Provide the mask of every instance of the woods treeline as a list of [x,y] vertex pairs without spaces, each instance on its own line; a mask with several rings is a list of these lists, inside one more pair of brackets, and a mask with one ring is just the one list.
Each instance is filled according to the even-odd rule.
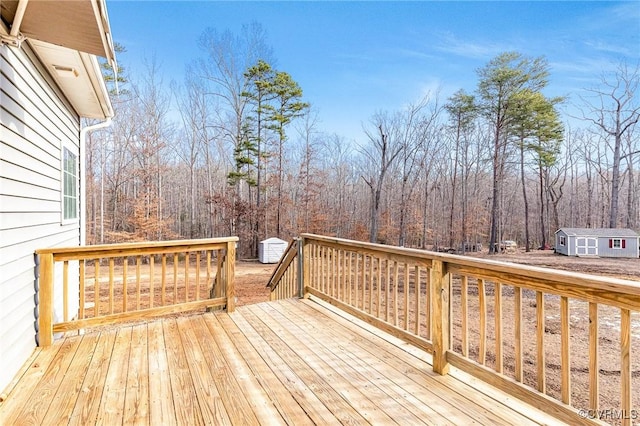
[[[89,243],[238,236],[240,256],[257,256],[258,242],[273,235],[285,239],[307,232],[411,247],[464,249],[481,242],[493,250],[502,239],[514,240],[528,249],[553,244],[553,233],[560,227],[617,227],[640,228],[640,139],[638,129],[640,105],[635,94],[640,80],[638,67],[620,62],[614,72],[598,74],[600,84],[564,98],[549,98],[543,93],[553,79],[545,57],[530,58],[516,52],[502,53],[477,70],[477,87],[463,88],[447,98],[436,91],[410,101],[400,110],[384,110],[384,105],[363,124],[363,139],[352,141],[321,127],[312,100],[306,98],[295,77],[279,69],[261,25],[249,24],[237,34],[208,29],[200,37],[201,58],[187,65],[183,82],[164,82],[156,59],[147,60],[145,70],[134,77],[121,68],[117,93],[112,71],[104,67],[116,113],[111,128],[90,134],[87,141],[87,234]],[[579,117],[562,116],[560,107],[571,103]]]

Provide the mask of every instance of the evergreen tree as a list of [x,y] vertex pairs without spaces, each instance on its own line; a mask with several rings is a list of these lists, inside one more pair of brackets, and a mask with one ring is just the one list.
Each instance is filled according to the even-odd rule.
[[512,116],[511,112],[515,107],[514,96],[525,89],[539,91],[547,85],[548,65],[544,58],[527,58],[516,52],[507,52],[499,55],[478,71],[480,79],[478,86],[479,104],[480,111],[490,124],[492,132],[492,166],[493,170],[491,220],[489,246],[489,253],[496,253],[499,234],[498,227],[500,220],[500,202],[504,172],[509,145],[508,129],[512,122]]

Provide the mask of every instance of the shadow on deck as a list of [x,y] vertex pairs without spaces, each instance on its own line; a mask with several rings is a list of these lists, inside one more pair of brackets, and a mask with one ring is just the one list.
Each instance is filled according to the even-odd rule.
[[119,326],[66,338],[38,351],[24,370],[8,399],[0,407],[0,424],[190,424],[265,424],[456,424],[558,424],[558,420],[456,369],[443,376],[434,373],[430,365],[431,355],[312,297],[308,300],[290,299],[240,307],[233,313],[220,312],[158,319],[151,322]]

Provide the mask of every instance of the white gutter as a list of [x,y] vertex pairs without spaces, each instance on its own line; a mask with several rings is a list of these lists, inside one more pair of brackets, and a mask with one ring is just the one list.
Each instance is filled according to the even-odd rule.
[[86,246],[86,204],[87,206],[86,198],[87,194],[86,185],[86,169],[84,164],[86,161],[86,137],[89,132],[108,127],[112,124],[112,117],[107,117],[105,121],[82,128],[80,134],[80,167],[79,169],[81,174],[80,203],[80,246]]

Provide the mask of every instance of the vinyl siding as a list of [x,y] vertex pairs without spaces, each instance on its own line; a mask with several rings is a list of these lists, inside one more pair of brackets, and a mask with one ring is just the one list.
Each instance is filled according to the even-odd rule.
[[[571,255],[570,249],[570,245],[572,242],[565,232],[559,230],[556,234],[555,251],[560,254],[567,255]],[[565,243],[564,245],[560,245],[560,236],[566,237],[565,238]]]
[[[584,230],[580,229],[565,228],[556,231],[556,252],[562,254],[572,256],[576,256],[576,240],[579,238],[591,238],[596,240],[597,243],[598,257],[637,258],[639,255],[639,238],[635,232],[629,229],[611,229],[601,228]],[[619,239],[625,241],[625,247],[616,249],[609,247],[609,239]],[[559,245],[560,236],[565,236],[567,244],[563,247]]]
[[[58,246],[73,246],[79,244],[79,221],[61,225],[61,147],[66,146],[79,155],[80,119],[61,94],[26,42],[20,50],[0,45],[0,169],[0,340],[2,347],[0,354],[0,391],[7,386],[35,348],[36,343],[35,316],[35,273],[34,251],[39,248]],[[56,300],[55,305],[59,307],[62,301]]]
[[[618,257],[629,258],[638,257],[638,238],[626,237],[599,237],[598,244],[599,256],[604,257]],[[616,249],[612,248],[609,248],[609,239],[616,239],[625,240],[625,248],[620,248]]]

